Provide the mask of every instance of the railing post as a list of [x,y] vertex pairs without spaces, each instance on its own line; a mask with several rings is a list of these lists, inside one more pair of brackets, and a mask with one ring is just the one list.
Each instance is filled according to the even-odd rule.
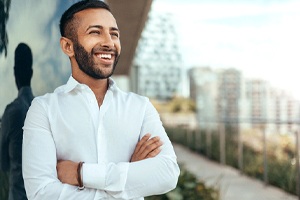
[[186,137],[186,147],[189,147],[187,148],[192,149],[191,143],[192,139],[192,135],[191,132],[187,126],[185,127]]
[[266,128],[264,123],[262,128],[263,136],[263,162],[264,168],[263,166],[264,172],[264,182],[266,186],[268,183],[268,166],[267,153],[267,149]]
[[206,137],[206,154],[208,158],[211,158],[211,131],[212,133],[211,129],[212,131],[211,125],[209,125],[207,126]]
[[220,126],[220,139],[219,137],[220,141],[220,163],[225,165],[226,164],[226,160],[225,155],[226,157],[225,150],[225,124],[224,122],[222,123],[221,121]]
[[242,134],[239,127],[239,124],[237,124],[238,140],[238,164],[240,172],[241,173],[243,173],[243,147]]
[[197,128],[199,127],[195,128],[195,148],[196,152],[199,152],[199,136],[200,132],[199,134],[199,128]]
[[190,129],[192,136],[192,148],[195,152],[196,150],[196,143],[197,145],[196,140],[196,131],[194,129],[190,128]]
[[296,190],[298,197],[299,200],[300,200],[300,162],[299,164],[300,160],[300,154],[299,139],[300,138],[299,135],[299,127],[298,129],[295,133],[296,143],[296,168],[297,172],[296,187],[297,187]]

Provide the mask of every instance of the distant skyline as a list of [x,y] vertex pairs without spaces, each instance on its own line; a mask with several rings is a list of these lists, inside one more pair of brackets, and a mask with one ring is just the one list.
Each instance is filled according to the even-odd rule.
[[[299,77],[298,68],[300,68],[300,0],[294,0],[203,0],[154,0],[152,9],[162,12],[170,12],[175,16],[177,29],[181,46],[182,57],[186,68],[197,66],[209,66],[213,68],[231,67],[241,70],[246,76],[259,77],[283,88],[293,90],[300,100]],[[66,81],[70,74],[69,59],[59,49],[59,37],[58,22],[61,14],[70,4],[78,0],[59,1],[61,0],[48,1],[38,4],[33,0],[14,0],[11,4],[9,19],[7,25],[9,36],[8,54],[6,58],[1,53],[0,58],[0,79],[4,84],[0,84],[0,117],[6,105],[17,96],[17,89],[13,78],[14,50],[19,42],[25,42],[31,47],[33,54],[33,65],[34,73],[32,83],[34,94],[39,95],[51,91]],[[35,12],[32,12],[33,7]]]
[[300,100],[300,96],[298,68],[300,68],[300,1],[296,0],[221,0],[154,0],[152,9],[158,12],[168,12],[173,14],[177,22],[176,26],[181,43],[181,50],[186,68],[198,66],[208,66],[212,68],[235,68],[242,71],[245,76],[251,78],[258,78],[266,80],[276,87],[284,89],[293,93],[298,100]]

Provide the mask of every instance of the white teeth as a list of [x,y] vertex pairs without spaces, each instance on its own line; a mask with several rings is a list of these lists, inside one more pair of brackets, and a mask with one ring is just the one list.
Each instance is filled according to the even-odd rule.
[[111,59],[111,54],[100,54],[99,57],[102,58],[106,58]]

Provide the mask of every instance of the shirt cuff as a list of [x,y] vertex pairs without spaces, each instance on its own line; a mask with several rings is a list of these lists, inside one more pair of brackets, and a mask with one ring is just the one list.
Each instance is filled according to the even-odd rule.
[[104,164],[92,164],[84,163],[82,167],[82,169],[83,185],[88,188],[98,189],[108,191],[115,192],[119,192],[124,191],[127,179],[129,164],[128,162],[122,162],[117,164],[112,163]]
[[82,171],[83,185],[88,188],[92,188],[97,189],[106,187],[105,186],[106,178],[105,173],[106,175],[106,168],[105,164],[90,164],[84,163],[82,167]]

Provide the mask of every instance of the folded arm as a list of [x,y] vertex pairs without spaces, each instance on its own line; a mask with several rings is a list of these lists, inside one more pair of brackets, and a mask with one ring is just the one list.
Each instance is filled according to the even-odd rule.
[[[159,137],[154,137],[150,139],[151,135],[150,134],[146,134],[138,143],[131,158],[131,162],[134,162],[154,157],[161,151],[160,148],[162,146],[162,142],[161,142]],[[78,171],[79,165],[80,163],[75,162],[68,160],[61,160],[57,162],[57,166],[56,166],[58,178],[62,183],[66,183],[75,186],[79,186],[79,179],[82,179],[82,173],[80,169]]]
[[[24,128],[23,151],[23,174],[26,191],[29,199],[93,199],[96,193],[105,196],[109,195],[114,198],[130,199],[135,198],[164,193],[172,189],[176,186],[179,173],[179,169],[176,160],[176,156],[170,141],[165,132],[154,108],[150,106],[147,110],[143,125],[141,132],[141,139],[136,148],[131,158],[131,162],[110,163],[84,163],[82,171],[83,173],[83,182],[86,188],[80,192],[77,188],[78,182],[77,183],[74,171],[77,166],[78,161],[74,163],[70,162],[74,167],[70,166],[62,161],[58,162],[56,154],[56,146],[50,131],[51,130],[49,121],[41,105],[33,102],[32,106],[27,115]],[[64,169],[70,167],[74,169],[65,178],[62,172]],[[149,135],[143,137],[150,130],[153,138],[149,140]],[[150,143],[153,147],[147,147]],[[149,144],[143,146],[142,143]]]
[[[150,139],[151,134],[146,134],[138,143],[132,156],[130,163],[121,163],[117,164],[111,163],[104,166],[99,164],[84,164],[85,172],[82,174],[89,173],[88,171],[93,171],[93,175],[97,177],[95,171],[103,172],[105,178],[99,179],[97,180],[101,180],[105,179],[110,181],[101,184],[102,181],[88,182],[83,178],[84,183],[88,184],[87,187],[105,191],[115,198],[129,199],[134,198],[164,193],[172,189],[176,186],[178,174],[177,173],[176,161],[163,156],[157,156],[161,151],[162,144],[163,144],[159,137],[154,137]],[[57,165],[58,178],[61,182],[76,186],[78,186],[78,176],[83,175],[78,173],[77,168],[79,163],[67,160],[65,161],[59,161]]]
[[[175,188],[177,183],[180,171],[176,160],[176,156],[172,145],[163,127],[158,114],[152,104],[148,101],[145,111],[143,123],[141,129],[140,138],[150,132],[153,137],[158,137],[163,144],[159,149],[159,153],[156,156],[134,162],[113,163],[109,163],[104,166],[101,164],[93,164],[85,163],[83,167],[83,182],[86,187],[104,190],[115,198],[129,199],[134,198],[160,194],[165,193]],[[139,148],[137,144],[137,149]]]
[[41,104],[34,100],[31,107],[28,112],[25,122],[23,138],[22,155],[22,168],[25,188],[28,199],[38,200],[42,199],[49,200],[55,199],[59,200],[70,199],[78,200],[87,199],[92,199],[95,195],[95,189],[86,189],[78,193],[77,187],[68,184],[64,184],[57,178],[56,163],[57,165],[56,146],[50,131],[50,124],[43,106]]

